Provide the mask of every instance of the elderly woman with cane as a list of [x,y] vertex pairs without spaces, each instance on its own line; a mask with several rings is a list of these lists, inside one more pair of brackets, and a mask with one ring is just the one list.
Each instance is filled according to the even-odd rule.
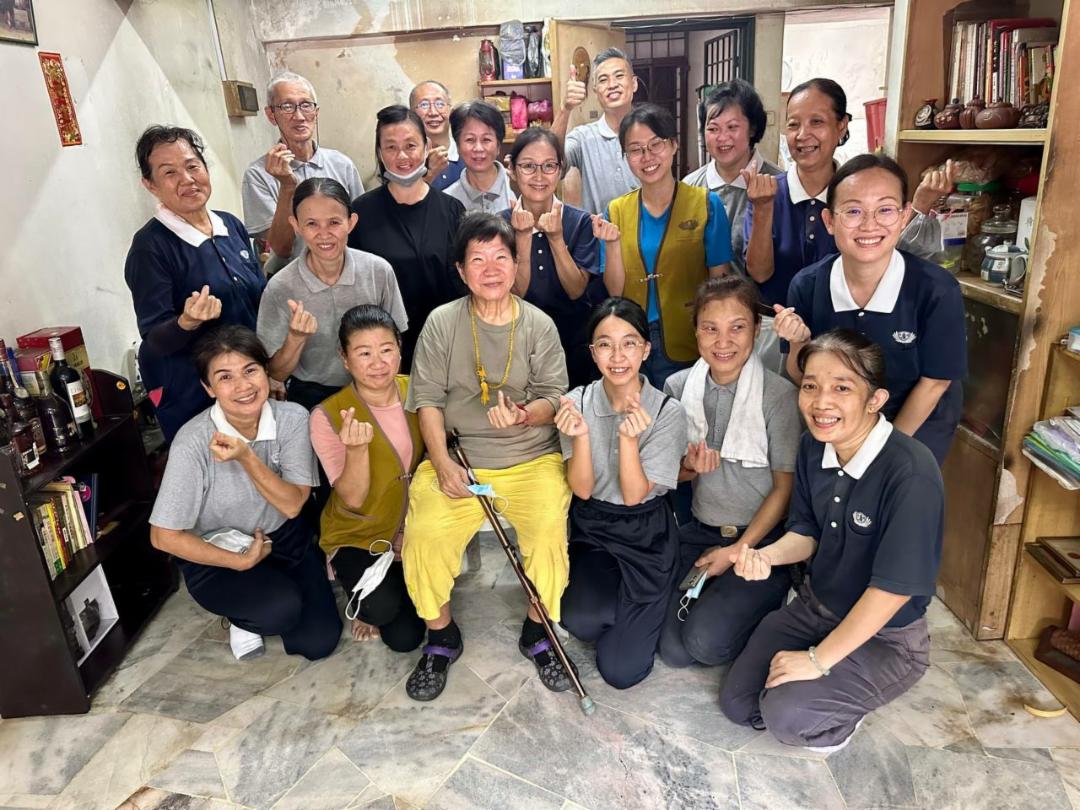
[[[409,594],[428,629],[428,642],[405,688],[413,700],[433,700],[445,689],[448,670],[464,649],[461,633],[451,616],[450,597],[466,544],[485,520],[484,505],[477,496],[486,494],[515,528],[524,570],[552,621],[559,620],[560,601],[568,580],[567,513],[570,499],[553,418],[567,382],[565,362],[556,326],[546,314],[511,293],[516,267],[516,239],[511,225],[498,215],[475,212],[464,218],[454,247],[454,259],[469,295],[433,310],[418,339],[406,409],[417,414],[428,455],[415,472],[410,488],[403,547],[404,575]],[[523,625],[518,649],[536,664],[542,683],[554,692],[571,688],[570,675],[547,639],[538,606],[532,604]],[[467,469],[450,455],[446,432],[454,433],[473,468]]]

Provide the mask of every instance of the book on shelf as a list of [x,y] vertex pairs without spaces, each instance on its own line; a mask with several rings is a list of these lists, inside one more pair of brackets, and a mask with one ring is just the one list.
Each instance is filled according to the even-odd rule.
[[1071,576],[1080,578],[1080,537],[1041,537],[1035,542],[1041,547],[1046,549],[1063,567],[1069,571]]
[[46,484],[26,500],[33,512],[33,522],[50,577],[55,578],[69,566],[76,554],[90,546],[96,540],[96,498],[97,474],[91,474],[81,480],[68,476]]
[[1028,545],[1028,552],[1050,575],[1063,584],[1080,584],[1080,576],[1071,569],[1063,564],[1058,558],[1039,542]]
[[1048,102],[1053,73],[1054,51],[1059,35],[1059,24],[1051,18],[998,18],[983,20],[963,20],[953,24],[950,52],[948,99],[957,98],[965,103],[978,96],[988,104],[1000,99],[1019,107],[1029,104]]

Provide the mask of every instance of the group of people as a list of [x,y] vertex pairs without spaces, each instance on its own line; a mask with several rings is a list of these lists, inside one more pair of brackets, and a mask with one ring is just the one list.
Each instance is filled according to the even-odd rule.
[[[135,148],[144,185],[160,203],[153,219],[135,235],[125,269],[141,333],[140,368],[171,450],[150,522],[152,543],[177,558],[192,598],[229,622],[233,651],[240,660],[262,652],[264,636],[281,636],[286,651],[317,660],[334,652],[343,631],[325,561],[345,592],[352,636],[404,653],[423,647],[405,689],[416,701],[438,698],[465,644],[450,605],[466,547],[484,521],[480,492],[514,528],[523,566],[551,619],[595,646],[598,672],[613,687],[629,688],[649,675],[657,654],[670,666],[733,664],[720,689],[720,708],[734,722],[767,728],[784,743],[824,748],[844,744],[865,714],[907,690],[928,667],[925,613],[940,561],[944,504],[940,470],[960,414],[960,382],[966,371],[963,304],[955,279],[925,259],[939,238],[929,204],[947,190],[948,178],[928,176],[908,203],[908,178],[891,158],[866,154],[838,167],[832,153],[847,137],[846,98],[835,81],[813,78],[790,93],[784,132],[794,164],[783,174],[756,151],[767,119],[754,87],[738,79],[710,90],[701,109],[709,163],[680,182],[672,172],[678,132],[668,111],[632,101],[638,83],[626,56],[613,48],[596,56],[592,82],[605,116],[564,132],[585,88],[572,79],[555,125],[521,132],[502,163],[503,116],[483,99],[453,106],[445,87],[431,80],[376,115],[375,146],[380,185],[366,192],[350,159],[314,142],[318,104],[309,81],[288,72],[270,82],[266,114],[282,136],[244,175],[244,221],[207,207],[212,188],[199,136],[183,127],[150,127]],[[572,683],[530,604],[518,643],[548,689],[566,691]],[[555,192],[570,169],[564,200]]]

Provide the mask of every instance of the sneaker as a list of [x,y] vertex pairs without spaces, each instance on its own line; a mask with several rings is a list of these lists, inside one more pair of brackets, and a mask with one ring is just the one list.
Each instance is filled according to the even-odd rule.
[[865,716],[858,721],[851,734],[841,742],[830,746],[804,746],[805,750],[816,753],[825,754],[827,755],[844,749],[850,742],[855,735],[865,718]]
[[230,647],[236,659],[242,661],[258,657],[264,654],[265,648],[262,636],[258,634],[244,630],[234,625],[230,625]]

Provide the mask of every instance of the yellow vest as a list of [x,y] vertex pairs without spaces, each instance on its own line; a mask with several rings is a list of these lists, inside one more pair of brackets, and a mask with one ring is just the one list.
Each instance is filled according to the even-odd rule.
[[[655,264],[657,297],[664,352],[670,359],[682,362],[692,362],[699,356],[692,322],[692,305],[698,286],[708,278],[705,245],[705,232],[708,216],[708,189],[677,182],[671,211]],[[623,295],[647,309],[649,280],[639,240],[641,193],[639,188],[609,203],[610,220],[619,227],[621,234],[621,253],[626,279]]]
[[[357,395],[353,384],[348,384],[321,404],[335,430],[339,432],[342,422],[340,411],[355,407],[355,419],[373,424],[374,437],[368,448],[370,479],[368,495],[358,511],[350,509],[334,489],[321,514],[320,546],[327,553],[341,546],[368,548],[375,539],[391,541],[402,529],[406,512],[409,481],[423,454],[424,448],[417,415],[405,412],[413,445],[409,468],[404,470],[398,454],[367,406]],[[402,403],[406,398],[408,379],[407,375],[398,375],[396,379]]]

